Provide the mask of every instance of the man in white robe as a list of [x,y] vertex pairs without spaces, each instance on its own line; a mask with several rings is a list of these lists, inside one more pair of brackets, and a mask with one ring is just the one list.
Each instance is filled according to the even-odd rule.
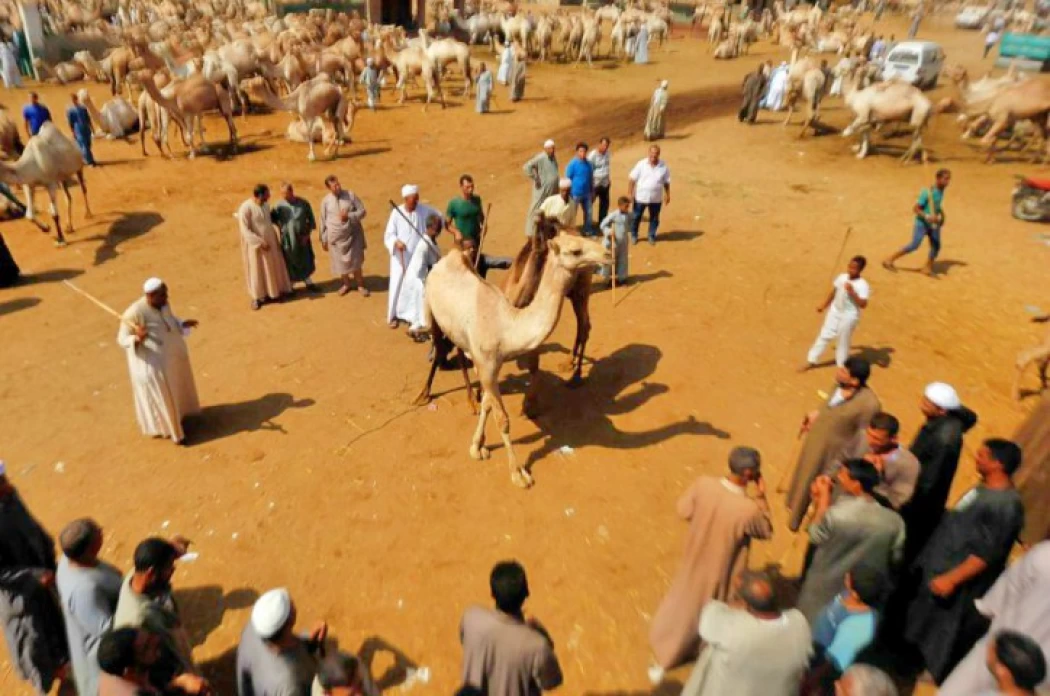
[[167,286],[159,278],[150,278],[144,285],[144,296],[131,305],[122,315],[117,343],[126,350],[138,424],[145,435],[169,438],[180,445],[184,440],[182,421],[186,416],[199,414],[200,406],[184,336],[198,324],[195,320],[182,321],[174,315],[168,303]]
[[509,80],[514,61],[513,50],[511,42],[508,42],[505,47],[500,60],[500,64],[498,69],[497,80],[501,85],[505,85],[509,84]]
[[425,341],[424,300],[425,281],[430,269],[441,259],[441,253],[436,240],[442,228],[442,219],[433,215],[425,221],[426,232],[415,248],[408,263],[396,309],[396,318],[409,324],[408,335],[419,343]]
[[761,107],[773,111],[778,111],[784,109],[784,100],[786,96],[789,67],[786,62],[782,62],[777,68],[773,70],[765,98],[761,101]]
[[20,74],[18,70],[13,42],[0,41],[0,74],[3,80],[5,88],[17,88],[22,86]]
[[426,220],[432,215],[440,217],[440,213],[431,207],[419,203],[419,188],[414,185],[404,185],[401,191],[404,203],[391,211],[384,235],[384,244],[390,255],[390,272],[387,320],[390,328],[395,330],[399,325],[399,319],[396,311],[404,282],[404,276],[415,249],[424,234]]

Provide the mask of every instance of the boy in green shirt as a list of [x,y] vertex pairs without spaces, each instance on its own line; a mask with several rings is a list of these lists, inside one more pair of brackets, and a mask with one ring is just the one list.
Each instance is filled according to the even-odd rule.
[[474,181],[470,175],[464,174],[459,179],[462,195],[449,201],[446,211],[446,226],[452,234],[457,245],[461,248],[464,240],[472,240],[476,245],[484,219],[481,198],[474,194]]
[[943,198],[945,191],[951,180],[951,172],[945,168],[937,171],[934,186],[923,190],[920,194],[914,209],[915,216],[912,241],[906,246],[883,261],[883,266],[888,270],[896,270],[894,263],[897,259],[918,249],[924,237],[929,238],[930,248],[928,260],[923,272],[930,276],[934,274],[933,265],[941,249],[941,230],[944,223]]

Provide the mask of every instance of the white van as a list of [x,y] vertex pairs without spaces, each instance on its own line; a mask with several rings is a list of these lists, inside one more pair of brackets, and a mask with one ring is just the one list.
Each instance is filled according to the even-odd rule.
[[922,89],[931,89],[937,85],[938,78],[944,63],[944,55],[938,43],[924,41],[904,41],[895,45],[885,58],[882,74],[884,80],[896,79],[910,83]]

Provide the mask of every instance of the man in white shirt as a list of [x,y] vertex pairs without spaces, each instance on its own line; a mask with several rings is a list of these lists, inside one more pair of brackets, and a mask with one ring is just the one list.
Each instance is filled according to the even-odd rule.
[[818,313],[828,310],[824,324],[807,357],[807,362],[799,371],[805,371],[814,367],[831,340],[837,339],[836,352],[836,364],[841,367],[849,356],[851,339],[860,317],[861,310],[867,307],[870,294],[870,288],[867,281],[860,277],[867,263],[865,256],[856,256],[850,260],[846,273],[840,274],[833,282],[833,288],[824,302],[816,308]]
[[404,275],[414,251],[424,234],[426,220],[432,216],[441,217],[440,213],[432,208],[419,202],[419,190],[417,186],[407,183],[401,190],[404,203],[391,211],[384,235],[384,243],[390,255],[390,268],[389,295],[387,316],[388,326],[392,329],[398,328],[399,324],[397,309],[401,288],[404,282]]
[[594,194],[599,206],[597,221],[604,221],[609,212],[610,204],[611,170],[611,154],[609,150],[611,142],[608,137],[602,137],[597,148],[591,150],[587,157],[593,168]]
[[660,148],[656,144],[650,147],[648,157],[638,162],[630,172],[628,187],[628,195],[633,201],[633,216],[631,234],[633,243],[637,244],[640,224],[643,213],[648,209],[649,219],[648,237],[650,245],[655,245],[660,214],[662,207],[670,204],[670,174],[666,163],[660,159]]

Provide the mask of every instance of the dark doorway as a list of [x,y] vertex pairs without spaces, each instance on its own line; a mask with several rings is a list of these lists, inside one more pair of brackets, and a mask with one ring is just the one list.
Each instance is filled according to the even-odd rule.
[[414,28],[414,19],[412,13],[412,0],[382,0],[382,24],[390,24],[399,25],[409,29]]

